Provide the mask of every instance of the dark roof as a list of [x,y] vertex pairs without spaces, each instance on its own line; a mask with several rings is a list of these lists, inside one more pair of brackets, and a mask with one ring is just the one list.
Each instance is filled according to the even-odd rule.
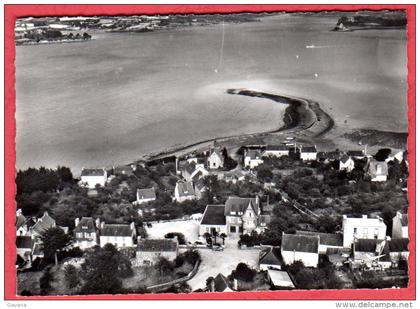
[[319,236],[302,235],[294,234],[283,234],[282,241],[282,250],[285,251],[308,252],[306,253],[318,253],[319,240]]
[[261,157],[261,152],[257,150],[250,150],[248,151],[247,151],[245,156],[248,157],[250,157],[252,159],[256,159],[257,157]]
[[195,195],[195,193],[192,182],[186,182],[180,181],[177,183],[177,187],[178,193],[180,197],[185,196],[191,196]]
[[156,195],[154,187],[151,188],[137,189],[137,195],[140,200],[145,199],[156,199]]
[[194,161],[190,161],[192,162],[188,163],[181,168],[183,169],[189,173],[190,174],[192,174],[196,169],[196,163]]
[[248,207],[248,206],[251,202],[251,206],[256,214],[258,214],[258,209],[259,205],[257,205],[256,200],[255,198],[243,198],[239,197],[229,196],[225,203],[226,207],[225,208],[225,215],[231,215],[231,212],[240,212],[244,213]]
[[393,239],[389,241],[388,240],[389,248],[390,252],[407,252],[408,250],[408,246],[409,240],[407,239]]
[[217,149],[213,149],[210,153],[209,157],[213,155],[214,154],[215,154],[219,157],[222,162],[224,162],[224,157],[221,151]]
[[104,176],[105,174],[105,170],[103,169],[82,169],[81,176]]
[[104,224],[104,226],[101,231],[101,236],[111,236],[118,237],[116,236],[125,237],[131,237],[133,232],[129,225],[123,224]]
[[200,179],[196,181],[195,184],[196,189],[198,189],[200,191],[206,188],[205,184],[203,179]]
[[32,255],[36,255],[41,256],[45,255],[43,253],[43,249],[41,244],[40,243],[36,243],[34,246],[32,253]]
[[328,233],[323,233],[307,231],[296,231],[296,234],[303,235],[315,236],[319,236],[321,245],[336,246],[338,247],[343,246],[343,236],[342,234]]
[[32,238],[29,236],[17,236],[16,239],[16,247],[19,248],[23,249],[25,248],[32,249],[33,241],[32,243]]
[[92,233],[96,231],[96,228],[95,223],[92,217],[82,217],[78,225],[75,228],[73,233],[82,232]]
[[371,239],[358,239],[354,244],[354,250],[358,252],[367,252],[376,253],[377,245],[377,244],[381,242],[381,240]]
[[351,156],[352,157],[364,157],[365,155],[363,151],[361,150],[350,150],[352,151],[347,151],[347,155]]
[[16,228],[18,229],[23,226],[24,226],[27,220],[26,217],[21,214],[22,215],[17,216],[16,219]]
[[259,264],[277,265],[281,265],[281,257],[280,253],[278,249],[277,250],[273,248],[268,248],[264,250],[262,250],[260,251],[259,260]]
[[285,145],[267,145],[266,150],[267,151],[289,151],[289,147]]
[[137,251],[150,252],[161,252],[176,251],[177,249],[177,243],[175,240],[167,239],[143,239],[138,243],[137,250]]
[[36,232],[40,234],[46,230],[55,226],[55,220],[49,216],[50,215],[46,212],[45,212],[42,217],[38,219],[36,223],[32,226],[32,229]]
[[225,210],[225,206],[223,205],[207,205],[200,224],[211,225],[225,225],[226,223]]
[[306,146],[301,148],[301,153],[316,153],[317,151],[316,147],[314,146]]
[[342,156],[341,156],[340,160],[342,163],[346,163],[351,157],[346,154]]
[[226,290],[227,288],[231,288],[229,286],[228,280],[225,276],[220,273],[214,278],[215,287],[215,291],[218,292],[222,292]]

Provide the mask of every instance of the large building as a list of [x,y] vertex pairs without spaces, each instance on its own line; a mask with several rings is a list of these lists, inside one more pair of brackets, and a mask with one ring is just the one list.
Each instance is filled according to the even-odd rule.
[[146,203],[157,200],[156,199],[156,193],[154,187],[149,188],[137,189],[136,198],[136,203],[139,205],[145,203]]
[[134,240],[136,236],[136,231],[134,223],[129,224],[106,224],[102,223],[100,233],[100,246],[102,247],[109,243],[113,245],[118,248],[128,247],[132,247],[134,244]]
[[261,152],[257,150],[247,150],[244,156],[244,166],[253,169],[264,162],[262,158]]
[[317,267],[319,259],[319,246],[320,240],[319,236],[307,235],[291,234],[287,234],[283,233],[282,239],[281,250],[281,255],[285,264],[289,265],[299,261],[303,263],[307,267]]
[[214,150],[214,148],[207,159],[207,167],[210,169],[219,169],[224,167],[224,158],[223,154],[218,150]]
[[374,218],[369,218],[365,215],[362,216],[362,218],[350,218],[345,215],[343,215],[342,227],[343,231],[343,248],[350,248],[356,239],[375,239],[384,240],[386,237],[386,226],[382,218],[378,217]]
[[220,236],[221,233],[228,234],[227,231],[225,212],[225,205],[207,205],[206,209],[200,222],[199,233],[201,236],[207,233],[213,235],[217,232]]
[[289,147],[285,145],[267,145],[267,146],[263,152],[262,155],[262,157],[274,157],[278,158],[284,156],[288,156],[289,154]]
[[243,234],[244,233],[250,233],[257,228],[258,224],[258,220],[260,213],[260,200],[258,196],[254,198],[247,198],[235,197],[229,196],[225,204],[225,212],[227,228],[230,234],[235,233]]
[[81,219],[77,218],[75,220],[75,227],[73,231],[74,237],[74,245],[79,248],[83,250],[98,245],[99,220],[98,218],[95,223],[95,220],[91,217],[82,217]]
[[192,181],[178,181],[176,184],[174,192],[174,199],[179,203],[186,202],[184,201],[191,200],[195,200],[196,198],[196,193],[194,187],[194,185]]
[[316,160],[317,158],[317,150],[315,146],[309,146],[305,147],[301,147],[300,150],[300,156],[301,160],[305,161]]
[[104,169],[83,169],[81,173],[81,180],[80,182],[82,186],[86,186],[90,189],[94,189],[97,185],[101,186],[105,186],[107,179],[107,171]]

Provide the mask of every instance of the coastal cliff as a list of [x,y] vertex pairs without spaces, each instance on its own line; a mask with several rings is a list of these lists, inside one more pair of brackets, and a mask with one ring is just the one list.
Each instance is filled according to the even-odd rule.
[[407,18],[405,12],[401,11],[384,11],[379,12],[357,12],[353,14],[340,17],[333,31],[352,31],[356,30],[379,29],[386,29],[405,28],[407,24]]

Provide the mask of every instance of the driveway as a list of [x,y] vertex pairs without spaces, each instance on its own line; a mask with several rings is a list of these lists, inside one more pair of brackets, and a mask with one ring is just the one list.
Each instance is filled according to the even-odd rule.
[[199,221],[193,220],[187,220],[185,221],[176,221],[157,223],[153,223],[151,228],[146,228],[148,238],[157,239],[164,238],[165,234],[172,232],[178,232],[184,234],[186,241],[190,241],[192,242],[198,240]]
[[[213,251],[210,249],[199,249],[202,259],[198,272],[192,279],[186,282],[191,286],[193,291],[200,288],[205,288],[206,284],[206,279],[211,276],[216,277],[220,272],[227,277],[232,272],[241,261],[247,264],[252,268],[258,268],[259,249],[251,249],[239,250],[237,244],[239,238],[230,236],[225,242],[226,248],[222,251]],[[222,242],[219,239],[218,242]]]

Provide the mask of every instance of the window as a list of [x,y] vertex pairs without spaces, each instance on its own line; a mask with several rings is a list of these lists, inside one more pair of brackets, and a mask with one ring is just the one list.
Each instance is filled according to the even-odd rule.
[[232,233],[236,233],[236,227],[234,226],[230,226],[230,232]]
[[354,229],[353,233],[356,234],[357,232],[357,228],[354,228]]

